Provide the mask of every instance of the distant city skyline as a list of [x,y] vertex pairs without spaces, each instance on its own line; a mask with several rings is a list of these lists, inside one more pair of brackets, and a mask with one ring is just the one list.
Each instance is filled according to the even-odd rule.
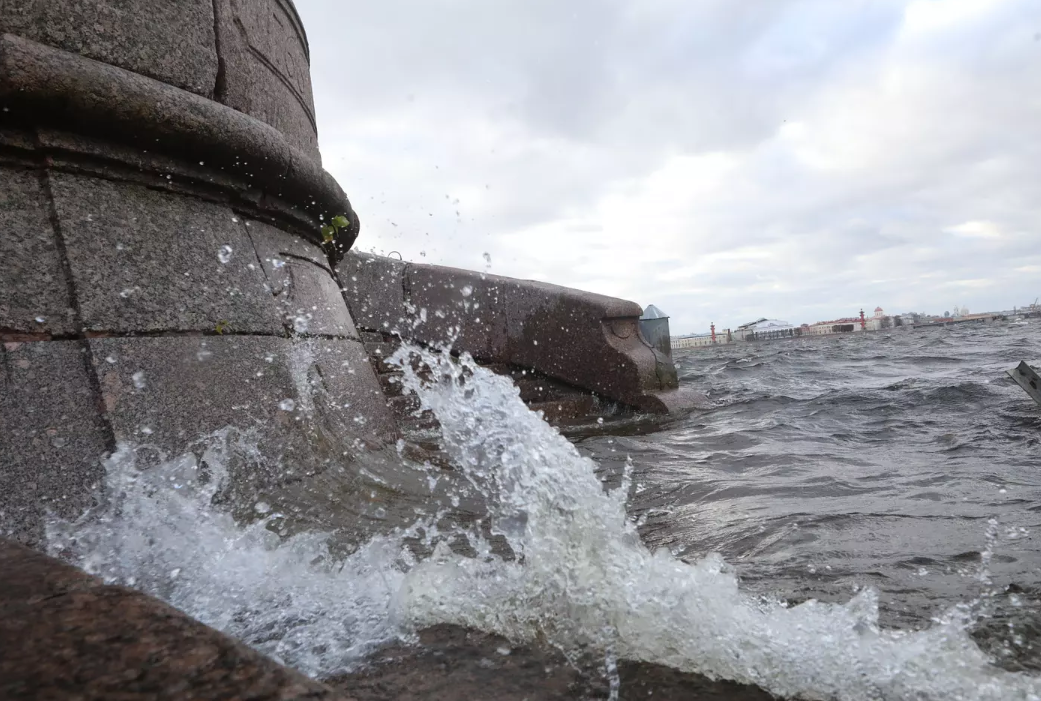
[[[710,333],[711,325],[715,323],[717,333],[736,328],[741,325],[763,318],[784,321],[796,326],[811,325],[849,319],[858,319],[862,308],[857,308],[854,314],[837,314],[830,317],[815,319],[811,321],[790,319],[784,316],[769,316],[761,315],[750,318],[733,325],[724,325],[710,321],[708,326],[703,329],[681,331],[671,323],[672,317],[667,309],[661,309],[660,305],[655,305],[670,317],[670,333],[674,336]],[[917,314],[929,317],[943,317],[947,312],[956,317],[960,314],[979,314],[991,312],[1006,312],[1016,310],[1022,310],[1034,302],[1030,301],[1026,303],[989,309],[980,308],[974,309],[966,305],[952,305],[948,308],[939,311],[918,309],[905,309],[898,311],[890,311],[879,305],[863,308],[864,313],[866,318],[870,318],[875,314],[875,309],[881,307],[885,316],[902,316]]]

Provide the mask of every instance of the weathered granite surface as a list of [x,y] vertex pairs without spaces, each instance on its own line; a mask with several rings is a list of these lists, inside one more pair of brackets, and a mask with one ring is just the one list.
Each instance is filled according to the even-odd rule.
[[163,699],[282,701],[347,701],[352,698],[285,667],[151,597],[126,588],[104,585],[100,580],[34,551],[0,539],[0,678],[0,698],[10,700],[129,701]]
[[48,511],[72,519],[92,503],[94,488],[103,478],[102,461],[110,449],[110,435],[98,408],[98,398],[89,369],[90,361],[87,347],[81,340],[25,343],[9,342],[0,345],[0,485],[0,536],[36,546],[42,540],[44,518]]
[[317,143],[317,132],[311,85],[307,40],[299,17],[292,3],[285,0],[218,0],[213,5],[216,11],[222,73],[217,82],[216,99],[224,104],[250,115],[274,127],[287,136],[289,142],[320,162]]
[[218,326],[244,333],[279,334],[284,330],[275,299],[265,287],[266,279],[243,222],[231,209],[182,196],[158,192],[142,186],[62,173],[48,175],[58,222],[65,245],[85,331],[96,332],[214,331]]
[[271,289],[275,296],[287,330],[301,335],[320,336],[333,336],[358,340],[358,334],[337,282],[332,274],[328,259],[320,249],[297,237],[260,222],[248,222],[248,230]]
[[39,172],[28,169],[0,169],[0,283],[0,333],[46,333],[56,335],[69,335],[77,330],[57,240],[51,223],[49,205],[43,189]]
[[[228,176],[235,195],[266,215],[298,228],[295,232],[320,243],[320,224],[339,214],[346,217],[350,224],[335,236],[335,249],[341,254],[351,247],[361,226],[343,191],[313,155],[293,146],[281,132],[257,119],[219,103],[119,67],[103,63],[10,34],[0,35],[0,124],[32,130],[46,128],[112,142],[117,148],[103,150],[102,156],[118,162],[126,159],[126,146],[199,165],[214,173],[211,184],[214,190],[228,189]],[[207,185],[206,178],[195,178],[200,188]]]
[[[691,389],[679,388],[673,361],[650,346],[638,330],[642,309],[633,302],[544,283],[438,266],[415,264],[353,251],[337,264],[336,273],[360,329],[436,347],[449,346],[456,352],[467,352],[483,363],[526,368],[610,400],[655,413],[672,413],[700,405],[705,397]],[[578,410],[564,405],[546,407],[564,413]]]
[[363,329],[409,338],[413,322],[412,315],[407,306],[406,290],[408,285],[405,275],[411,264],[391,258],[362,254],[346,256],[336,267],[336,274],[356,324]]
[[206,97],[212,97],[218,69],[212,0],[164,0],[160,2],[110,2],[63,0],[5,0],[0,11],[0,33],[15,34],[147,76]]
[[238,439],[230,441],[229,468],[235,482],[234,501],[251,506],[258,494],[333,469],[342,469],[364,448],[376,449],[396,439],[396,430],[360,342],[343,339],[297,339],[243,335],[90,339],[106,415],[117,441],[137,444],[138,466],[145,467],[198,449],[218,432],[232,429]]
[[[397,429],[332,272],[329,257],[343,254],[358,233],[359,221],[339,185],[321,168],[316,141],[305,35],[290,0],[172,0],[160,4],[133,0],[14,0],[0,4],[0,268],[0,390],[0,478],[0,532],[39,547],[45,513],[77,517],[99,493],[104,460],[129,445],[140,469],[177,457],[203,462],[207,448],[221,449],[234,484],[224,496],[237,516],[246,517],[258,495],[274,492],[305,514],[315,488],[338,499],[358,491],[359,460],[379,460],[397,441]],[[333,246],[324,244],[319,226],[336,214],[349,219]]]

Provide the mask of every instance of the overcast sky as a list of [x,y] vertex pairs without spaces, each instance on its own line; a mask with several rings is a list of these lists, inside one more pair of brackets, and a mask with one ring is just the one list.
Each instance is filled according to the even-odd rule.
[[398,251],[407,259],[537,279],[658,305],[671,315],[673,334],[733,326],[764,315],[799,323],[852,315],[880,304],[887,312],[1003,309],[1033,301],[1041,291],[1041,0],[351,0],[295,0],[309,35],[320,144],[325,166],[346,190],[363,222],[359,250]]

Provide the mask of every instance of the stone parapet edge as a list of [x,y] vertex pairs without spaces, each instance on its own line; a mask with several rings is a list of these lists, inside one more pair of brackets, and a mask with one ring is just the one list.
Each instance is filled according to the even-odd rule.
[[[140,699],[210,699],[249,698],[258,701],[349,701],[350,697],[279,663],[144,593],[109,584],[55,559],[0,538],[0,610],[3,620],[0,628],[13,635],[0,645],[0,696],[7,698],[55,698],[64,697]],[[119,616],[104,615],[117,610]]]
[[[634,302],[556,285],[434,265],[416,264],[355,251],[343,259],[335,270],[358,328],[394,335],[405,341],[437,346],[448,343],[454,351],[467,352],[480,361],[505,363],[531,368],[568,384],[650,413],[675,413],[706,404],[705,396],[688,388],[678,388],[675,368],[669,358],[656,352],[640,333],[638,321],[643,309]],[[531,320],[543,321],[547,317],[565,320],[563,324],[540,323],[529,339],[525,329]],[[569,345],[572,352],[546,354],[540,349]],[[525,298],[535,298],[535,304],[528,304]]]
[[[133,72],[6,33],[0,39],[0,125],[27,128],[47,127],[159,154],[214,173],[214,180],[233,178],[243,190],[249,191],[255,207],[283,220],[288,215],[309,223],[309,227],[294,226],[295,232],[321,244],[320,225],[338,214],[347,217],[349,226],[339,231],[333,245],[334,256],[341,256],[353,245],[361,225],[345,194],[330,174],[303,152],[290,145],[282,133],[252,117],[208,99]],[[110,157],[118,159],[118,150]]]

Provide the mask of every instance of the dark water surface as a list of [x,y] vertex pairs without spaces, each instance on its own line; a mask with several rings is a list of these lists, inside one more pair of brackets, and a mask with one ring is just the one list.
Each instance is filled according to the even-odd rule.
[[619,473],[627,455],[634,461],[635,492],[630,504],[645,541],[689,560],[718,550],[736,570],[745,589],[792,600],[844,601],[861,586],[880,591],[883,625],[920,628],[953,605],[970,605],[982,615],[974,634],[981,646],[1011,668],[1041,669],[1041,409],[1004,374],[1022,360],[1035,364],[1041,359],[1041,322],[883,333],[726,346],[675,353],[680,379],[707,392],[715,407],[675,421],[653,434],[623,437],[596,436],[578,440],[579,450],[595,459],[606,474]]

